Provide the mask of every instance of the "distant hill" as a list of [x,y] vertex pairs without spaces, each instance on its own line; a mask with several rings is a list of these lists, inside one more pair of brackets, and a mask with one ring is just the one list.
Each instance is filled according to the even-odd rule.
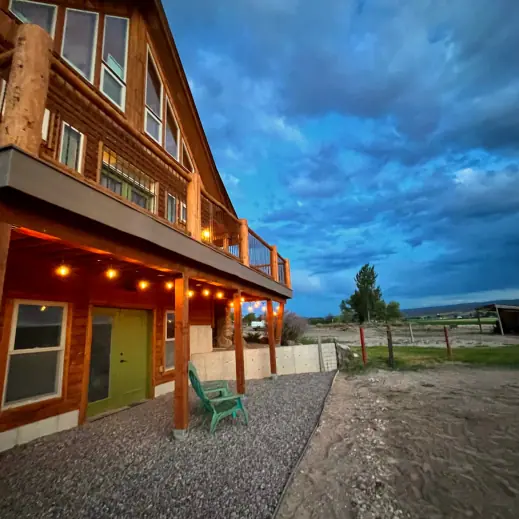
[[519,306],[519,299],[514,299],[512,300],[499,300],[480,302],[463,303],[450,305],[419,308],[407,309],[403,309],[402,311],[406,316],[411,317],[427,316],[429,315],[444,314],[460,312],[460,313],[473,311],[475,308],[491,304],[501,304],[506,305]]

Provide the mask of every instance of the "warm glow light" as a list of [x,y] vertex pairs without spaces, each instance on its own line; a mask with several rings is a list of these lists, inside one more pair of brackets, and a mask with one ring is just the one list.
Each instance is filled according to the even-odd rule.
[[43,312],[48,308],[44,305],[42,307],[41,305],[40,311]]
[[174,282],[170,281],[169,281],[165,283],[165,288],[168,290],[172,290],[174,287]]
[[262,307],[262,311],[265,312],[266,312],[266,307]]
[[251,313],[253,312],[253,307],[251,306],[248,307],[248,312]]
[[254,304],[255,308],[259,308],[260,307],[260,303],[258,302],[257,302]]
[[243,297],[241,297],[241,301],[242,303],[245,302],[245,298]]
[[216,298],[218,299],[222,299],[224,295],[223,292],[217,292],[216,294]]
[[210,239],[211,234],[210,233],[209,229],[204,229],[202,232],[202,238],[206,239]]
[[139,281],[138,285],[141,290],[146,290],[149,286],[149,282],[145,280],[140,280],[142,281]]
[[70,267],[64,264],[61,264],[56,270],[56,274],[62,277],[65,277],[69,275],[70,273]]
[[277,312],[275,310],[273,313],[274,316],[277,316]]
[[193,290],[189,290],[187,294],[189,298],[192,298],[194,296],[194,292]]
[[118,275],[118,271],[112,268],[109,268],[105,273],[106,277],[109,279],[115,279]]
[[205,297],[208,297],[210,295],[210,291],[208,289],[204,289],[202,293]]
[[234,307],[234,303],[232,302],[231,301],[229,305],[232,309]]

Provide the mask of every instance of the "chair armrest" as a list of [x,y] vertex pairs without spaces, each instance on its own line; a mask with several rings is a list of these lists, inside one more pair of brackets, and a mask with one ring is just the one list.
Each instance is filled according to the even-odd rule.
[[216,399],[211,399],[209,400],[213,403],[218,403],[226,401],[234,400],[238,400],[242,398],[244,395],[239,394],[237,395],[231,395],[223,397],[215,398]]

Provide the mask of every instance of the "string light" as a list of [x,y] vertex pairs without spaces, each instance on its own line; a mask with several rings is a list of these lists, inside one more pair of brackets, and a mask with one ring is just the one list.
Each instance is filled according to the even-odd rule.
[[48,308],[44,305],[40,307],[40,311],[43,312]]
[[254,306],[255,308],[259,308],[260,307],[260,303],[259,302],[255,302]]
[[241,297],[241,302],[244,303],[245,302],[245,298],[243,297]]
[[194,295],[194,291],[192,290],[188,290],[188,293],[187,291],[188,298],[192,298]]
[[253,312],[253,307],[251,306],[248,307],[248,312],[251,313]]
[[210,295],[210,291],[208,289],[204,289],[203,292],[202,292],[205,297],[208,297]]
[[106,270],[105,274],[107,278],[111,280],[116,278],[118,275],[118,271],[112,268],[110,268]]
[[57,275],[58,275],[61,277],[67,277],[70,273],[70,267],[64,264],[62,264],[58,267],[57,267],[55,271]]
[[174,287],[174,283],[171,281],[169,281],[165,283],[165,286],[166,290],[172,290]]
[[274,311],[273,314],[275,316],[277,316],[277,311]]
[[140,280],[142,281],[139,281],[138,285],[141,290],[146,290],[149,286],[149,282],[145,280]]
[[234,306],[234,302],[230,302],[229,305],[232,309]]
[[218,299],[222,299],[224,295],[223,292],[217,292],[216,294],[216,298]]
[[209,229],[204,229],[202,232],[202,238],[209,240],[211,236]]

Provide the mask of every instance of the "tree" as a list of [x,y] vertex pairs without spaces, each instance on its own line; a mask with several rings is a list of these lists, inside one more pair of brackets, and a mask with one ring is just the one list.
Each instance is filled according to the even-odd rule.
[[386,318],[387,322],[394,321],[398,320],[402,318],[402,314],[400,308],[400,303],[399,303],[395,301],[392,301],[387,304],[386,311]]
[[379,299],[374,302],[372,315],[375,320],[381,322],[386,322],[387,320],[388,310],[385,301],[381,299]]
[[347,312],[352,311],[355,319],[362,323],[366,321],[370,322],[371,318],[374,314],[376,307],[379,313],[382,311],[382,306],[377,302],[382,300],[382,293],[380,287],[376,286],[376,281],[378,276],[375,271],[375,267],[369,264],[365,264],[355,276],[355,282],[357,288],[347,301],[342,301],[340,307],[343,315]]
[[251,326],[252,321],[256,321],[256,317],[254,313],[249,313],[243,317],[243,321],[247,326]]

